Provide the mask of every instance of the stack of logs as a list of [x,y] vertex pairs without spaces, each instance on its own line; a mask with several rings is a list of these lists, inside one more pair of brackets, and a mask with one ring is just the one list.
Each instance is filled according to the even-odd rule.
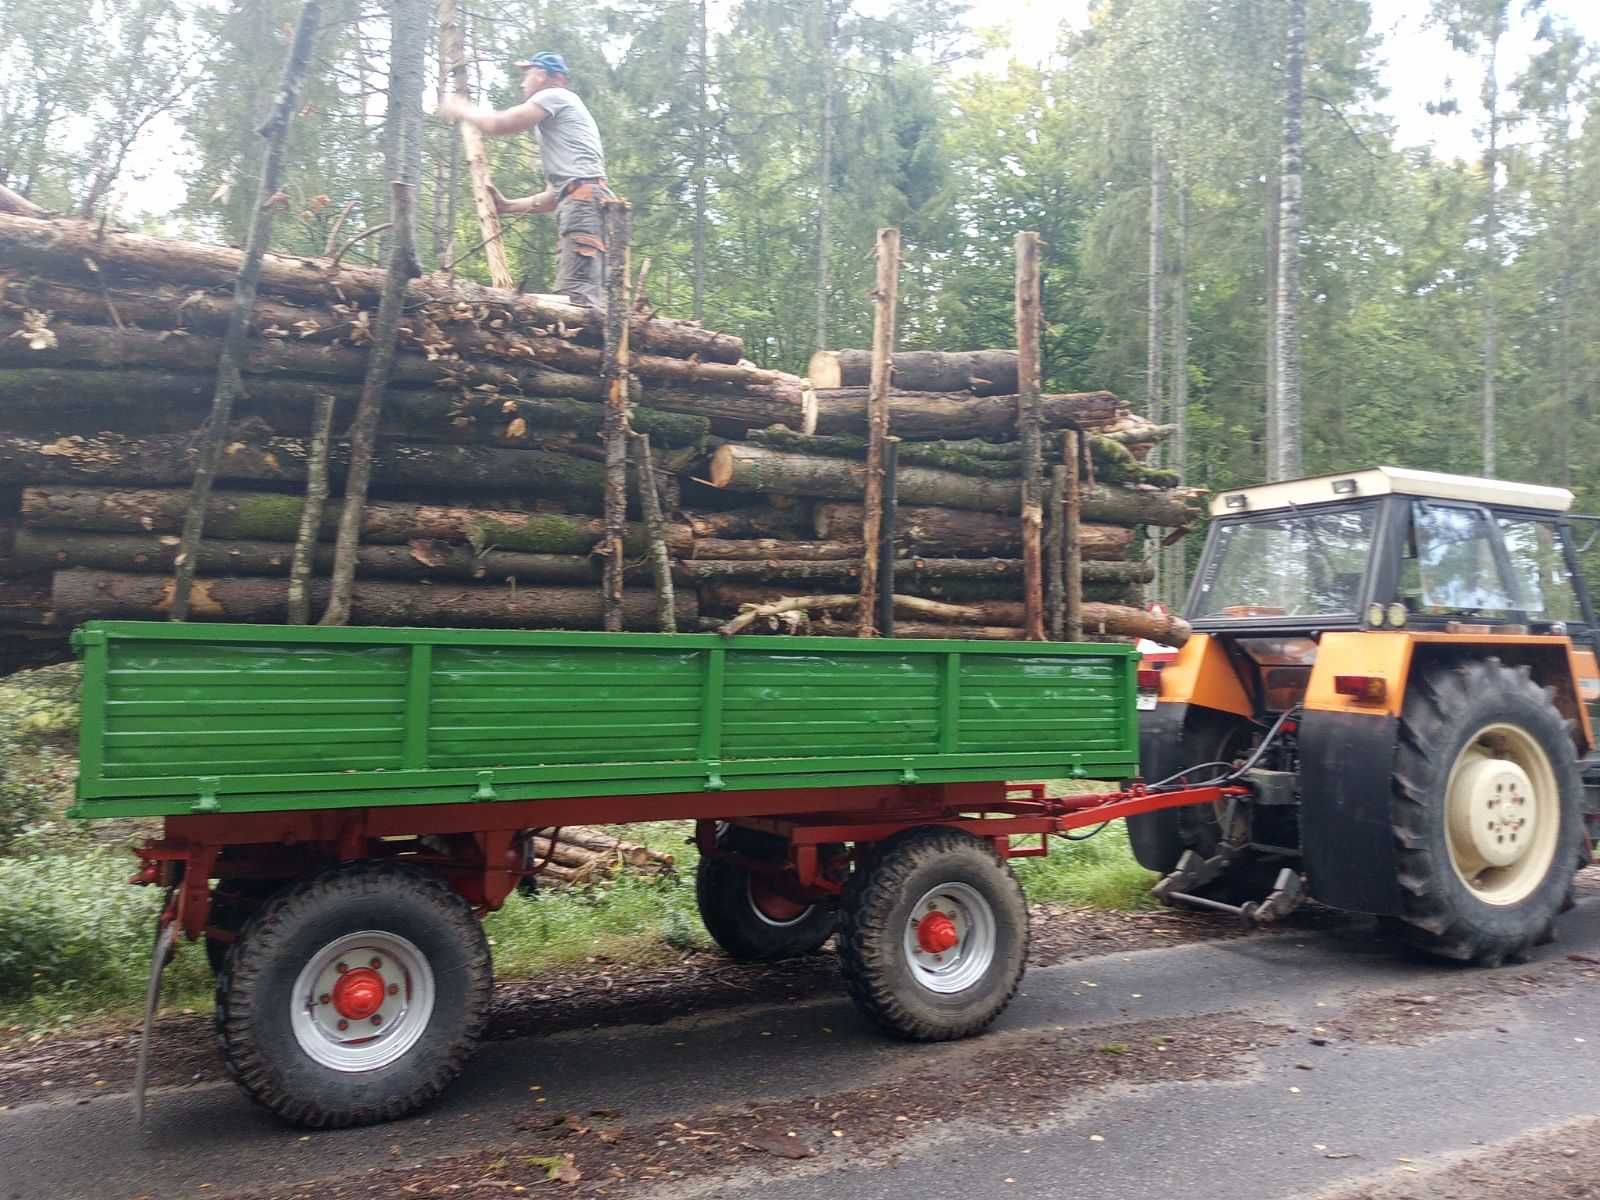
[[[15,658],[26,634],[56,650],[75,624],[96,617],[162,618],[170,606],[172,565],[241,255],[236,250],[0,213],[0,624]],[[599,628],[602,618],[596,558],[604,484],[600,319],[556,297],[516,294],[433,275],[413,282],[383,417],[358,561],[352,620],[365,624]],[[748,364],[740,339],[655,315],[643,298],[632,316],[633,428],[651,438],[658,483],[667,502],[679,629],[716,627],[746,606],[786,595],[850,591],[859,568],[865,391],[859,353],[818,357],[811,381]],[[283,621],[289,563],[304,491],[312,414],[319,396],[334,398],[336,432],[348,425],[359,391],[382,272],[323,259],[267,255],[245,369],[245,386],[207,514],[190,619]],[[898,356],[890,427],[900,446],[897,593],[962,605],[956,622],[915,632],[1009,637],[1021,624],[1014,352]],[[1087,600],[1139,606],[1147,573],[1138,527],[1183,528],[1196,517],[1197,499],[1144,461],[1165,430],[1131,415],[1109,392],[1045,396],[1044,429],[1088,432],[1097,483],[1085,493],[1082,542]],[[653,629],[656,615],[642,524],[629,525],[626,628]],[[316,566],[326,576],[338,503],[328,506]],[[333,492],[339,494],[345,446],[334,442]]]

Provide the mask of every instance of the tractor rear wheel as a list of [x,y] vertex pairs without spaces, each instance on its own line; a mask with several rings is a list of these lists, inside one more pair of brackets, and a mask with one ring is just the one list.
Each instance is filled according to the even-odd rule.
[[1524,959],[1533,947],[1552,937],[1554,921],[1570,894],[1583,835],[1578,767],[1566,723],[1547,692],[1532,681],[1528,668],[1511,669],[1493,658],[1431,669],[1412,676],[1403,710],[1394,771],[1392,817],[1400,864],[1401,920],[1407,941],[1436,956],[1491,965]]

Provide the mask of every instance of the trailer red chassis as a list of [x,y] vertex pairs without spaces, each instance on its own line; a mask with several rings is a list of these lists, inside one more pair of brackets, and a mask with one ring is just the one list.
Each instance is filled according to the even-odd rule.
[[[302,877],[312,868],[394,857],[443,872],[451,887],[482,915],[499,908],[530,870],[519,840],[531,829],[693,818],[701,854],[735,861],[770,877],[781,893],[803,903],[838,896],[843,884],[821,868],[820,847],[848,843],[859,850],[920,827],[957,829],[989,842],[1002,859],[1047,855],[1049,837],[1135,815],[1245,796],[1248,788],[1216,785],[1153,792],[1140,783],[1116,792],[1047,797],[1043,784],[972,783],[847,789],[821,788],[723,793],[716,796],[668,794],[558,800],[515,801],[167,817],[163,837],[135,850],[143,865],[132,882],[168,887],[173,893],[162,918],[193,940],[206,936],[227,943],[237,931],[212,922],[212,879],[224,890],[231,884]],[[716,829],[725,821],[782,839],[790,849],[786,862],[758,861],[718,848]],[[1012,838],[1038,836],[1038,845],[1014,846]]]

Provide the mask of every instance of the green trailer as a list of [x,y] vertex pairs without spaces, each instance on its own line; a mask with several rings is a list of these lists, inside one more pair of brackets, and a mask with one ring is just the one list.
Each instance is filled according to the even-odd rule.
[[767,960],[811,952],[836,933],[845,982],[864,1014],[894,1035],[926,1040],[969,1036],[990,1024],[1018,987],[1027,951],[1027,907],[1006,859],[1045,852],[1049,835],[1138,812],[1220,799],[1225,787],[1048,798],[1040,780],[1137,777],[1136,651],[1120,645],[268,626],[92,622],[74,636],[85,665],[78,818],[162,817],[163,835],[140,848],[140,882],[166,888],[162,951],[179,934],[204,942],[216,970],[218,1039],[232,1074],[254,1098],[287,1119],[316,1127],[398,1118],[433,1099],[462,1069],[485,1024],[493,974],[479,918],[538,875],[532,835],[569,825],[693,819],[701,851],[698,903],[710,934],[735,958]]

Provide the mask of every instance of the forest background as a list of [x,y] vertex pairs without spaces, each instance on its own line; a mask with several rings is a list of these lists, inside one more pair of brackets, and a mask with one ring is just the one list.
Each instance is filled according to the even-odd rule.
[[[474,94],[501,106],[519,99],[512,59],[539,48],[563,51],[606,139],[612,184],[635,204],[634,252],[652,263],[645,290],[659,311],[740,335],[758,364],[802,371],[813,349],[870,345],[873,230],[903,229],[900,348],[966,349],[1013,343],[1013,235],[1031,228],[1044,237],[1044,379],[1048,391],[1112,388],[1154,419],[1182,426],[1164,452],[1191,483],[1217,490],[1281,474],[1286,461],[1309,473],[1389,463],[1571,486],[1585,511],[1600,503],[1600,120],[1600,72],[1578,0],[1089,0],[1056,26],[1033,15],[1044,43],[1019,56],[983,26],[996,12],[956,0],[472,0],[462,5]],[[299,0],[33,0],[0,6],[0,182],[49,208],[199,240],[241,241],[261,149],[253,131],[271,101]],[[390,5],[381,0],[328,0],[304,104],[292,129],[278,249],[320,253],[341,213],[351,231],[383,222],[396,151],[385,125]],[[486,279],[454,128],[427,122],[420,225],[424,265]],[[554,272],[554,223],[535,216],[508,224],[511,267],[531,291],[545,289]],[[490,140],[494,178],[511,195],[540,186],[532,137]],[[1452,134],[1447,152],[1419,143],[1383,86],[1394,78]],[[1393,63],[1396,7],[1441,49],[1439,59]],[[1287,363],[1279,353],[1284,229],[1299,267]],[[1284,201],[1286,171],[1304,185],[1297,219]],[[430,94],[438,88],[437,22],[429,21]],[[1429,79],[1428,65],[1449,61],[1463,69]],[[1303,37],[1299,87],[1291,62]]]

